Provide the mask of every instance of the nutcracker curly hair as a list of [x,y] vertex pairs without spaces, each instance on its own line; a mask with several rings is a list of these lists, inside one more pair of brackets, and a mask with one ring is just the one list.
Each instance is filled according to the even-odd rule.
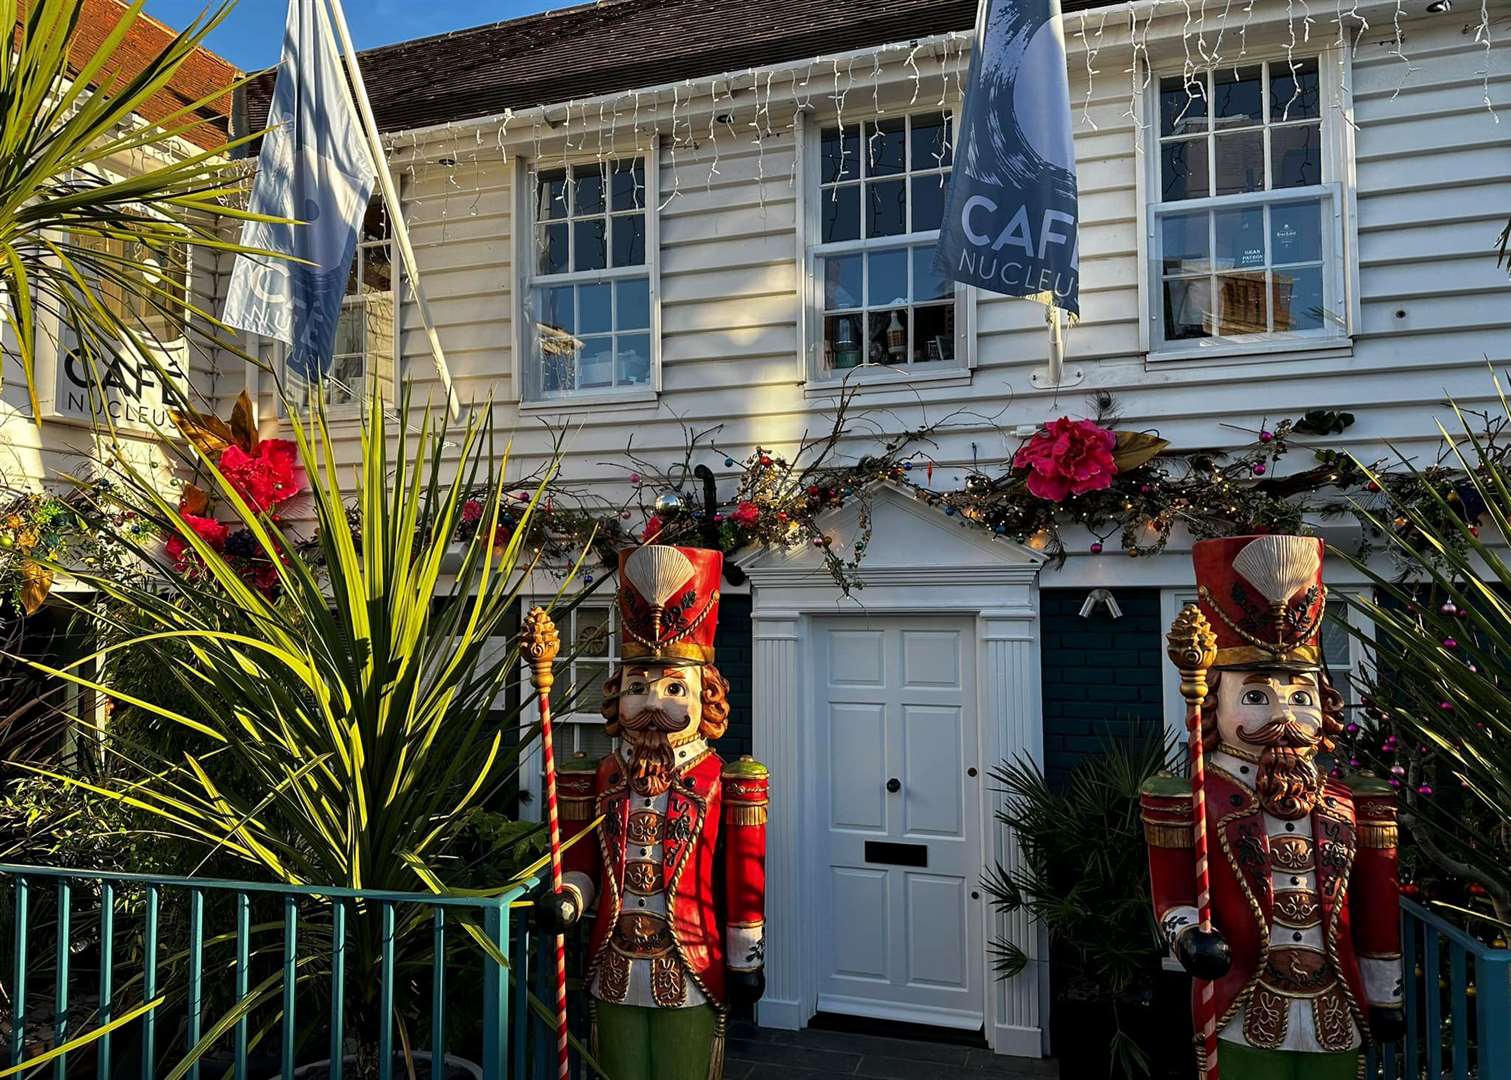
[[[730,709],[728,700],[729,684],[713,664],[701,665],[702,674],[700,698],[702,709],[699,733],[706,740],[715,740],[723,736],[727,728]],[[603,686],[603,701],[600,711],[606,722],[605,733],[611,737],[617,737],[622,730],[619,721],[619,700],[623,671],[623,666],[617,668]]]

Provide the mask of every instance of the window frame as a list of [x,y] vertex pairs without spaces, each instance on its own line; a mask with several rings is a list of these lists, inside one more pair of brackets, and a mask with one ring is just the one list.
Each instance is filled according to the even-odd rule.
[[[797,261],[801,311],[798,348],[799,376],[807,390],[825,391],[845,385],[865,387],[894,388],[904,384],[943,381],[968,383],[977,364],[977,289],[955,282],[955,346],[953,362],[912,362],[894,365],[861,363],[853,368],[826,370],[823,365],[824,280],[816,268],[824,256],[937,243],[941,229],[885,237],[822,243],[822,140],[825,124],[804,113],[798,116],[796,138],[801,182],[797,200]],[[891,112],[857,114],[847,125],[948,111],[955,126],[960,122],[962,101],[957,96],[941,105],[902,108]],[[910,170],[898,175],[907,178],[914,174]]]
[[[560,412],[588,406],[611,404],[642,404],[657,401],[662,389],[661,250],[660,237],[660,135],[651,135],[645,144],[615,153],[541,154],[535,158],[515,157],[511,228],[514,265],[510,312],[513,326],[511,375],[512,397],[522,412]],[[533,197],[538,171],[642,157],[645,175],[645,260],[643,272],[648,277],[650,326],[650,369],[647,384],[588,388],[532,398],[527,391],[527,364],[535,362],[535,325],[530,316],[529,299],[538,278],[534,268],[534,235],[537,224],[534,214]],[[641,276],[636,267],[607,267],[602,270],[573,272],[550,276],[549,284],[559,285],[606,282]]]
[[[1321,181],[1314,185],[1162,202],[1160,80],[1183,74],[1180,64],[1148,65],[1137,121],[1146,141],[1141,150],[1142,164],[1136,173],[1141,305],[1140,347],[1148,363],[1185,362],[1203,359],[1276,354],[1276,358],[1327,350],[1349,352],[1359,322],[1355,168],[1352,125],[1351,54],[1334,46],[1293,56],[1298,61],[1315,59],[1318,67]],[[1320,199],[1323,288],[1327,308],[1338,317],[1313,330],[1263,332],[1180,341],[1164,339],[1162,244],[1161,220],[1168,214],[1283,204]],[[1265,85],[1269,82],[1268,65],[1289,60],[1284,50],[1262,50],[1245,57],[1243,66],[1265,65]],[[1266,175],[1273,168],[1266,139]],[[1269,131],[1274,126],[1267,116],[1264,126],[1254,130]]]

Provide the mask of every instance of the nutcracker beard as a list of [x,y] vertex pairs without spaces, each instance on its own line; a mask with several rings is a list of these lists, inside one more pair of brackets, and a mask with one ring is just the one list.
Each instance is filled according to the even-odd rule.
[[1274,720],[1255,731],[1244,731],[1242,738],[1254,745],[1263,747],[1258,764],[1256,792],[1265,811],[1282,820],[1295,820],[1309,815],[1315,806],[1322,789],[1321,773],[1314,762],[1321,739],[1293,721]]
[[683,730],[688,724],[687,716],[675,717],[658,708],[643,711],[632,717],[620,716],[619,721],[626,739],[633,747],[631,766],[631,786],[639,794],[650,797],[659,796],[669,789],[675,770],[675,755],[670,735]]

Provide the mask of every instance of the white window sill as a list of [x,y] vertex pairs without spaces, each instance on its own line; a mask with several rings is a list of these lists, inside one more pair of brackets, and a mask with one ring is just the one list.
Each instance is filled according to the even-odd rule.
[[1301,358],[1313,359],[1345,358],[1352,355],[1353,341],[1349,336],[1331,336],[1322,338],[1298,338],[1235,340],[1217,341],[1202,345],[1152,350],[1146,356],[1147,365],[1175,363],[1200,365],[1205,360],[1226,363],[1241,358],[1247,362],[1277,362]]
[[631,408],[655,405],[658,399],[658,392],[648,387],[636,387],[629,390],[575,394],[543,399],[519,402],[519,411],[524,414],[561,413],[590,408]]
[[940,385],[945,386],[968,385],[972,377],[971,369],[954,365],[937,370],[924,370],[875,365],[850,368],[846,378],[811,378],[804,385],[804,393],[810,396],[825,396],[849,390],[864,393],[892,391],[918,385]]

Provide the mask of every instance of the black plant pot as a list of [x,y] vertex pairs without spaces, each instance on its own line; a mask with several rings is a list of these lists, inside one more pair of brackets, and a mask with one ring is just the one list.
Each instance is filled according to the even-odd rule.
[[1062,996],[1055,1000],[1051,1031],[1054,1051],[1059,1064],[1059,1076],[1065,1080],[1123,1080],[1128,1074],[1114,1063],[1112,1044],[1119,1031],[1134,1042],[1150,1063],[1155,1060],[1159,1026],[1152,1000],[1130,998],[1086,998]]

